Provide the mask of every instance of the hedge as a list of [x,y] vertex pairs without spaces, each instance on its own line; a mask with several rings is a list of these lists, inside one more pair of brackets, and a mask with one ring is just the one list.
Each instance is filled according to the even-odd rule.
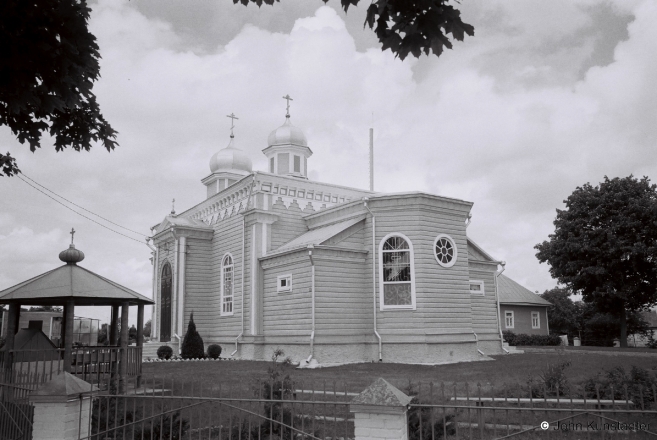
[[511,346],[557,346],[561,344],[561,338],[557,335],[538,335],[516,334],[510,331],[503,331],[504,340]]

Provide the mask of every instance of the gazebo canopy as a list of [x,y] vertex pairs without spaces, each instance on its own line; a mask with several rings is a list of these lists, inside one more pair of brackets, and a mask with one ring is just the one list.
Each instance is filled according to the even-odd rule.
[[109,280],[95,273],[74,264],[67,264],[18,284],[0,292],[0,304],[20,303],[22,305],[62,305],[68,300],[74,300],[76,306],[101,306],[118,305],[125,301],[129,301],[130,305],[148,305],[155,304],[152,300],[130,289]]

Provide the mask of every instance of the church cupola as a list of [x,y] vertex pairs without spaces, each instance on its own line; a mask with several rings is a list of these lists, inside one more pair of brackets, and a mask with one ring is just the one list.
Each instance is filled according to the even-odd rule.
[[293,176],[307,179],[307,159],[313,154],[307,144],[307,140],[301,129],[292,125],[289,112],[289,103],[292,99],[287,95],[283,98],[287,100],[287,110],[285,123],[270,133],[268,140],[268,147],[262,150],[268,160],[268,171],[274,174]]
[[231,118],[231,128],[230,141],[228,146],[214,154],[211,158],[209,163],[210,167],[211,175],[202,180],[207,189],[207,198],[221,191],[252,172],[252,164],[251,160],[245,152],[235,147],[235,137],[233,132],[234,126],[234,120],[238,118],[232,113],[226,117]]

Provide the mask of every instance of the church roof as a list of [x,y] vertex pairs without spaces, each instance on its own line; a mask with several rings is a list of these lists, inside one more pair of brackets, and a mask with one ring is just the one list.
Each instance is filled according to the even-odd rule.
[[154,235],[155,235],[174,226],[183,227],[195,228],[200,229],[208,229],[212,230],[212,228],[201,220],[193,219],[181,216],[167,215],[163,221],[155,227]]
[[326,241],[337,234],[363,220],[364,216],[360,216],[351,219],[325,226],[314,229],[307,232],[278,248],[276,252],[289,250],[306,247],[309,245],[319,245]]
[[67,264],[57,268],[11,287],[0,292],[0,304],[16,303],[25,304],[48,305],[63,304],[66,300],[73,299],[76,305],[113,305],[128,301],[131,305],[144,304],[155,304],[152,300],[132,290],[107,279],[75,264]]
[[500,303],[514,305],[550,306],[551,303],[542,298],[503,274],[498,276],[498,293]]

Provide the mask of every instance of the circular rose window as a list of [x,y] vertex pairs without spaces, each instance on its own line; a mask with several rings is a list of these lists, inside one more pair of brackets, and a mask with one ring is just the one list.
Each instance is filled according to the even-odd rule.
[[452,238],[445,234],[440,234],[436,239],[434,245],[434,254],[437,261],[441,266],[446,267],[450,267],[454,265],[457,259],[457,250],[456,245]]

